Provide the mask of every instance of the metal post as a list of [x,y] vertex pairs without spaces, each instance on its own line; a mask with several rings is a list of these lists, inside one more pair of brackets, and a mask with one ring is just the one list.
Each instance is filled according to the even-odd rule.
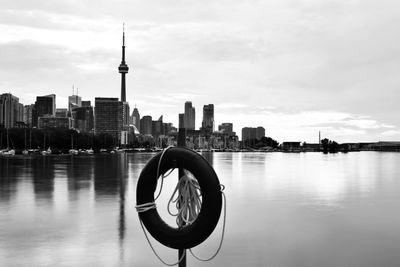
[[[186,129],[184,128],[179,128],[178,137],[178,146],[181,147],[186,147]],[[186,254],[179,263],[178,267],[186,267]],[[185,253],[185,249],[179,249],[178,252],[178,260],[181,259],[182,255]],[[184,172],[182,168],[179,168],[179,170],[178,174],[179,178],[178,179],[184,175]]]

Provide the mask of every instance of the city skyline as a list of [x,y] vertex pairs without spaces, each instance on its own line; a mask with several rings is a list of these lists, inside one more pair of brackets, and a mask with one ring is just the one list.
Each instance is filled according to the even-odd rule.
[[32,4],[5,3],[0,18],[2,37],[0,55],[1,93],[10,93],[20,98],[20,103],[33,104],[36,96],[57,94],[57,107],[67,108],[72,83],[79,87],[81,98],[93,101],[95,97],[119,97],[121,81],[115,70],[121,59],[121,24],[125,20],[127,57],[134,71],[127,76],[126,98],[129,103],[138,107],[140,114],[156,117],[163,115],[165,120],[178,126],[178,114],[183,112],[183,103],[190,100],[198,111],[195,119],[197,130],[202,124],[202,106],[212,102],[215,106],[215,125],[231,121],[239,135],[242,127],[264,126],[267,135],[279,140],[317,141],[319,129],[324,136],[339,142],[393,140],[400,140],[399,107],[397,103],[397,88],[400,82],[395,71],[400,61],[397,56],[398,38],[396,32],[398,2],[390,1],[384,5],[368,1],[363,3],[339,1],[324,3],[282,1],[265,3],[249,1],[229,4],[229,12],[225,1],[216,1],[210,6],[191,3],[184,7],[172,3],[167,7],[159,3],[147,3],[136,6],[134,1],[115,5],[93,6],[86,2],[68,2],[49,6],[44,2],[38,1]]

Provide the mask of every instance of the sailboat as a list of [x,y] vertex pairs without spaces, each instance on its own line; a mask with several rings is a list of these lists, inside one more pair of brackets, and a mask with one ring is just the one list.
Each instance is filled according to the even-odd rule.
[[[41,151],[41,154],[44,155],[51,155],[52,153],[52,149],[51,151],[50,145],[47,150],[45,150]],[[44,137],[43,148],[45,148],[45,144],[46,136],[44,132]]]
[[23,155],[28,155],[29,153],[29,151],[27,149],[26,134],[26,129],[24,132],[24,140],[25,148],[22,152]]
[[79,152],[78,150],[74,149],[73,140],[73,136],[71,133],[71,149],[69,150],[69,154],[73,155],[77,155]]
[[15,155],[15,151],[14,149],[10,149],[9,144],[9,136],[8,127],[6,132],[7,134],[7,148],[5,149],[0,151],[0,154],[3,155]]

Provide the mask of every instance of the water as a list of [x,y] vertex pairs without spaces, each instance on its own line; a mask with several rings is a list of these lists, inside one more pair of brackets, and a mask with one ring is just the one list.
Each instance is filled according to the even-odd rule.
[[[188,266],[228,266],[337,267],[400,266],[400,153],[361,152],[357,153],[326,155],[318,153],[212,153],[204,155],[213,165],[222,183],[226,185],[227,205],[227,226],[224,244],[220,254],[210,263],[198,262],[188,255]],[[59,156],[26,158],[22,157],[0,158],[0,266],[161,266],[149,247],[141,229],[134,206],[137,179],[144,164],[155,154],[121,154],[117,155],[98,155],[83,157]],[[174,174],[166,179],[167,184],[159,201],[158,210],[168,223],[173,224],[174,220],[166,216],[165,205],[177,179]],[[211,238],[194,250],[199,255],[205,257],[212,254],[217,247],[221,228],[220,223]],[[152,240],[162,257],[171,263],[177,259],[177,251],[163,247]]]

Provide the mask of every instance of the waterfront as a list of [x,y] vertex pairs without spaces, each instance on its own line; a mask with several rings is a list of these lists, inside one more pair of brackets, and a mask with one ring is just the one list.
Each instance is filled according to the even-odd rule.
[[[188,266],[280,266],[284,267],[311,266],[400,266],[400,217],[397,212],[400,207],[400,153],[389,153],[369,152],[328,154],[316,153],[224,153],[204,153],[214,167],[221,181],[225,185],[228,202],[227,225],[225,240],[220,254],[209,264],[198,262],[189,255]],[[147,160],[155,154],[149,153],[113,154],[112,155],[28,157],[18,156],[0,159],[0,266],[157,266],[161,265],[151,251],[142,232],[134,206],[137,179]],[[201,256],[210,255],[217,246],[221,228],[219,224],[211,239],[194,250]],[[165,206],[174,182],[173,176],[168,181],[158,206],[162,216],[166,217]],[[171,262],[176,260],[178,252],[155,245],[162,256]]]

